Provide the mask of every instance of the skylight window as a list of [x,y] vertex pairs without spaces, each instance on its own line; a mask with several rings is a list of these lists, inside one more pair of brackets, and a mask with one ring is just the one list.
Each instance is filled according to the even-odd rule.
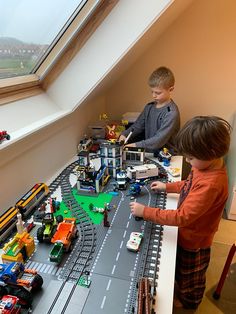
[[89,0],[12,0],[7,1],[0,0],[0,19],[1,23],[0,28],[0,79],[26,75],[35,73],[39,66],[45,59],[60,39],[79,12],[91,1]]

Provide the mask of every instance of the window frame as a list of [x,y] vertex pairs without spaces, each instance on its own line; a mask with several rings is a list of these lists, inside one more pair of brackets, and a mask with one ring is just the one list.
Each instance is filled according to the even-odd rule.
[[[37,69],[34,74],[19,76],[12,78],[0,79],[0,105],[26,98],[45,92],[52,83],[60,74],[65,68],[102,22],[119,0],[90,0],[75,17],[45,59]],[[89,16],[82,20],[90,10]]]

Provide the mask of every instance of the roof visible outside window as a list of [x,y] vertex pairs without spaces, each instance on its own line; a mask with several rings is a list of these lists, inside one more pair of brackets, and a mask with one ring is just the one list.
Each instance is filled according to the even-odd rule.
[[9,1],[0,0],[0,79],[26,75],[34,73],[56,44],[77,14],[89,1],[83,0],[7,0]]

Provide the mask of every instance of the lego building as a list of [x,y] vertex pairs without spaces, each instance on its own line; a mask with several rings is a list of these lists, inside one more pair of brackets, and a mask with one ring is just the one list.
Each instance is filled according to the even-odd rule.
[[122,148],[120,144],[118,143],[112,143],[108,141],[106,142],[101,143],[100,148],[100,155],[102,164],[106,165],[108,169],[108,173],[113,177],[115,178],[118,171],[119,172],[122,168]]

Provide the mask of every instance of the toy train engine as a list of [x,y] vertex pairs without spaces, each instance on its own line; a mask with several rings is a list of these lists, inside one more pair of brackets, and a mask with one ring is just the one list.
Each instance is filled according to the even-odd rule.
[[17,201],[16,205],[11,207],[0,216],[0,243],[1,243],[7,239],[7,238],[11,233],[14,228],[15,228],[17,220],[17,215],[18,211],[21,213],[23,218],[25,219],[36,207],[47,195],[49,193],[49,189],[47,185],[43,183],[37,183],[18,201]]

